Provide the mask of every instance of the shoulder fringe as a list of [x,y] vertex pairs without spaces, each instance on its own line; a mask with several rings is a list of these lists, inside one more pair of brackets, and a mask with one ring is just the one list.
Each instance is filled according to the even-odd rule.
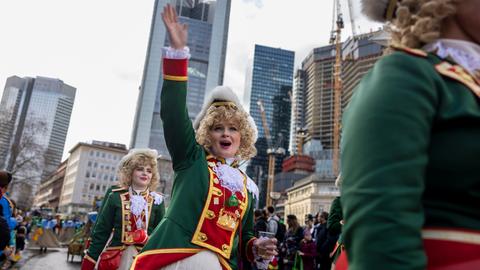
[[150,191],[150,195],[153,197],[154,201],[154,204],[159,205],[164,201],[164,195],[153,191],[151,193]]
[[249,177],[247,175],[247,189],[252,195],[254,199],[258,200],[259,196],[259,191],[258,187],[254,181]]

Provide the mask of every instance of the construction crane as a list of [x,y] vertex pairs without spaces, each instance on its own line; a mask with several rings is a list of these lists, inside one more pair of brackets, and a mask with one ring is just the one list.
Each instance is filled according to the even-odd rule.
[[357,33],[356,35],[356,30],[354,18],[353,9],[352,0],[348,0],[348,5],[350,21],[352,30],[352,38],[355,39],[356,39]]
[[267,195],[266,202],[266,206],[271,206],[273,202],[272,199],[272,194],[274,190],[274,180],[276,159],[276,155],[285,155],[285,149],[281,147],[283,140],[283,134],[279,133],[278,139],[275,145],[272,144],[272,140],[269,127],[268,126],[266,118],[266,115],[262,100],[258,100],[257,105],[259,106],[262,120],[262,123],[267,141],[268,168],[267,188],[266,195]]
[[339,173],[339,153],[340,143],[341,107],[342,85],[341,73],[342,59],[341,36],[341,32],[344,27],[343,14],[342,16],[340,0],[334,0],[333,14],[332,18],[336,18],[334,25],[332,22],[332,28],[330,40],[330,43],[335,45],[335,52],[334,77],[334,102],[333,106],[334,110],[333,129],[333,155],[332,159],[333,167],[333,172],[336,177]]

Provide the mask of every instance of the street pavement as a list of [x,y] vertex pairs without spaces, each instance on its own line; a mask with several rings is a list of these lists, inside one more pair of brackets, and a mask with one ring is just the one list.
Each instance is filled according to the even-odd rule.
[[22,255],[22,259],[15,265],[9,269],[22,270],[76,270],[80,269],[81,263],[81,259],[79,256],[75,256],[74,261],[70,263],[70,257],[67,263],[67,248],[62,248],[48,249],[47,253],[40,253],[38,248],[31,248],[23,251]]

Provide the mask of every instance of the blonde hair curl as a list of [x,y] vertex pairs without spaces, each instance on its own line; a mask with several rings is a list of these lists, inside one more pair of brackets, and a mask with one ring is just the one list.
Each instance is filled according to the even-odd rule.
[[132,183],[132,176],[135,169],[142,166],[150,166],[152,170],[152,177],[149,186],[148,186],[151,191],[155,191],[159,183],[159,172],[158,172],[156,156],[147,152],[141,152],[137,153],[129,154],[122,159],[119,165],[118,173],[119,177],[119,184],[124,187],[130,187]]
[[225,120],[236,124],[241,136],[241,140],[238,152],[235,154],[245,161],[255,156],[257,152],[255,146],[254,136],[255,132],[248,122],[248,114],[242,110],[228,106],[210,106],[205,116],[202,120],[196,133],[196,139],[199,144],[203,146],[206,150],[210,150],[212,143],[212,139],[210,135],[211,129],[217,124]]
[[439,38],[441,33],[441,25],[443,20],[456,12],[455,4],[459,0],[402,0],[397,3],[396,15],[389,26],[389,31],[391,32],[392,44],[400,45],[412,48],[420,48],[429,43]]

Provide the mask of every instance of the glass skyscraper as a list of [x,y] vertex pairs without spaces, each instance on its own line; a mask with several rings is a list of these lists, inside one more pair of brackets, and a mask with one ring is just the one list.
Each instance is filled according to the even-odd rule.
[[74,102],[76,92],[75,88],[66,84],[62,80],[43,77],[29,78],[30,77],[21,78],[17,76],[12,76],[7,79],[2,99],[0,105],[0,120],[1,124],[0,141],[0,169],[5,169],[14,172],[14,179],[10,187],[11,197],[18,203],[21,208],[31,206],[33,196],[41,179],[45,179],[48,175],[55,171],[61,160]]
[[165,143],[162,122],[160,118],[160,94],[162,86],[162,47],[169,45],[166,30],[163,25],[161,14],[164,6],[169,3],[175,6],[181,22],[189,24],[189,37],[188,44],[191,56],[188,69],[188,84],[187,105],[190,118],[194,119],[201,109],[206,92],[223,83],[226,50],[231,0],[214,1],[188,0],[156,0],[155,3],[143,76],[139,94],[130,147],[141,148],[147,147],[157,149],[162,156],[169,156]]
[[[294,52],[287,50],[259,45],[255,45],[255,49],[253,63],[250,98],[250,108],[249,112],[256,122],[259,133],[259,138],[256,144],[257,152],[257,156],[252,159],[247,169],[247,174],[256,181],[260,189],[260,206],[265,205],[266,196],[266,181],[268,174],[268,161],[267,150],[268,146],[264,128],[262,124],[262,118],[258,101],[262,101],[265,111],[266,120],[272,139],[272,146],[278,146],[288,150],[290,128],[291,106],[290,98],[292,89],[293,80]],[[276,173],[280,172],[283,156],[277,156],[276,163]]]

